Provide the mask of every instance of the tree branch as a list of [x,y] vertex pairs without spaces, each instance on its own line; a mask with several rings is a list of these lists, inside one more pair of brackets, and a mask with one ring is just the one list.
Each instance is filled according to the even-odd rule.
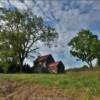
[[34,49],[31,49],[28,53],[35,51],[40,48],[38,48],[38,47]]

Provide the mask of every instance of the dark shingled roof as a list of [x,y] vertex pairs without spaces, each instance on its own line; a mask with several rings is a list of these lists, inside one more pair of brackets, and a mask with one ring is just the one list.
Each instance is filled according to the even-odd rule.
[[43,61],[47,60],[48,57],[52,55],[50,54],[43,56],[37,56],[39,57],[35,60],[38,61]]

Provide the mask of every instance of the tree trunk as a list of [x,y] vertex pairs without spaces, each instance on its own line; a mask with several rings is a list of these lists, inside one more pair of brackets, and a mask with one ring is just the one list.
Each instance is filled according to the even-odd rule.
[[23,61],[25,60],[21,59],[20,60],[20,69],[19,70],[21,74],[23,71]]
[[93,67],[91,60],[88,64],[91,69],[93,68]]

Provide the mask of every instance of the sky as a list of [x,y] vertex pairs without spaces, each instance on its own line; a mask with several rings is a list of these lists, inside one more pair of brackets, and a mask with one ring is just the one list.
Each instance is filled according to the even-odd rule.
[[[50,26],[54,27],[59,34],[59,39],[58,37],[57,44],[59,46],[55,47],[49,48],[44,45],[41,43],[38,44],[40,48],[40,54],[43,55],[47,54],[51,54],[54,56],[55,60],[60,60],[65,64],[66,68],[80,67],[81,66],[87,63],[84,63],[80,61],[76,61],[76,58],[72,56],[69,52],[70,49],[69,49],[68,45],[67,45],[70,40],[71,39],[75,36],[77,32],[78,32],[82,29],[89,29],[95,34],[99,36],[100,36],[100,0],[0,0],[0,7],[6,7],[7,9],[16,7],[21,11],[28,8],[32,9],[33,13],[38,16],[42,16],[46,25],[50,25]],[[30,62],[30,64],[32,60],[26,60],[26,62]]]

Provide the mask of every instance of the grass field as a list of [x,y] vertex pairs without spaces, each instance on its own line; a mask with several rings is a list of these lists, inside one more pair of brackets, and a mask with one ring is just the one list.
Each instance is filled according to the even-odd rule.
[[[26,93],[26,94],[28,94],[28,92],[30,92],[31,91],[31,93],[34,95],[34,94],[36,92],[37,94],[35,94],[35,95],[39,95],[41,91],[41,96],[56,96],[59,97],[60,96],[60,97],[67,97],[68,98],[68,100],[100,100],[100,71],[81,71],[81,72],[68,72],[64,74],[0,74],[0,94],[2,94],[0,95],[1,96],[1,98],[4,98],[2,100],[7,100],[5,99],[6,96],[11,97],[12,96],[13,99],[10,98],[10,99],[8,99],[8,100],[25,100],[18,97],[19,95],[18,94],[19,92],[17,93],[17,91],[21,91],[21,93],[23,93],[23,91],[27,91],[24,94]],[[12,89],[12,91],[10,90],[10,92],[8,91],[8,94],[7,93],[4,93],[4,90],[3,90],[4,88],[1,87],[5,87],[6,89],[5,89],[5,92],[7,92],[8,89],[7,88],[9,88]],[[18,99],[14,99],[14,95],[16,98],[18,97]],[[18,88],[22,88],[18,90]],[[27,100],[31,100],[31,99],[27,99]],[[67,100],[67,99],[64,99],[64,100]],[[14,88],[13,90],[12,88]],[[33,90],[31,90],[33,88]],[[32,91],[34,91],[33,93]],[[16,93],[14,94],[14,92]],[[44,92],[46,92],[45,94]],[[17,97],[15,95],[17,95]],[[12,95],[11,94],[12,93]],[[27,96],[28,97],[28,95]]]

